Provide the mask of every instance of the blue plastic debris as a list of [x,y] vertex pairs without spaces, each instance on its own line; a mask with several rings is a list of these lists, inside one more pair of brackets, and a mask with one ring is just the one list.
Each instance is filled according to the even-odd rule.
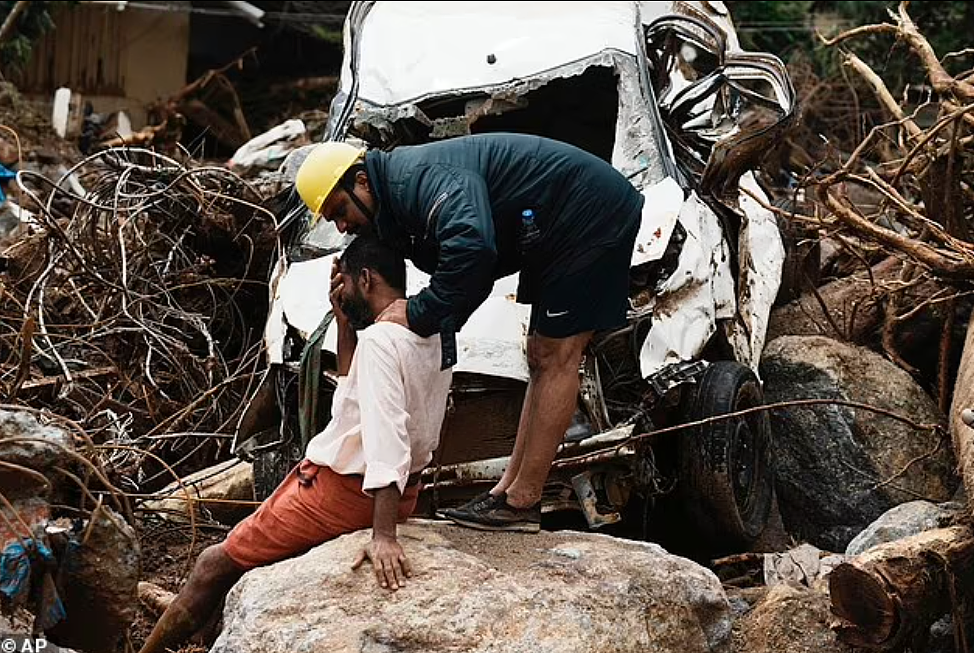
[[[0,165],[0,182],[6,181],[12,179],[16,177],[16,173],[8,169],[1,164]],[[1,186],[0,189],[0,205],[6,201],[6,196],[3,191]]]
[[32,539],[26,540],[28,548],[19,540],[9,543],[0,555],[0,591],[10,602],[18,599],[31,588],[31,571],[32,563],[38,563],[38,572],[43,576],[35,581],[40,583],[40,590],[36,596],[40,605],[35,607],[38,624],[41,628],[49,628],[65,618],[66,612],[50,573],[56,562],[51,550],[42,542]]
[[9,544],[0,555],[0,593],[4,594],[8,600],[12,601],[18,598],[29,589],[30,579],[30,560],[29,553],[18,540]]

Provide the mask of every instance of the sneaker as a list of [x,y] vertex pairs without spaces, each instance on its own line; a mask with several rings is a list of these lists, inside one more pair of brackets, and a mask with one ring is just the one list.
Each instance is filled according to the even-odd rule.
[[492,505],[495,497],[489,491],[485,491],[458,507],[454,508],[446,508],[437,510],[436,514],[438,517],[450,519],[449,515],[458,511],[466,512],[483,510],[485,505]]
[[465,505],[458,508],[444,510],[440,513],[445,517],[460,525],[482,530],[500,531],[530,532],[535,533],[540,531],[541,510],[539,502],[528,508],[518,508],[511,506],[507,503],[506,492],[498,495],[492,495],[478,502],[472,501]]

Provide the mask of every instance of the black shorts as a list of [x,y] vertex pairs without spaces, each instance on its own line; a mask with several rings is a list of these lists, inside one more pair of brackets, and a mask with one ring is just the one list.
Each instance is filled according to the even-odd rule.
[[602,248],[592,257],[590,262],[566,275],[550,275],[548,281],[530,293],[524,292],[531,284],[531,280],[522,278],[518,293],[518,302],[532,304],[528,333],[553,338],[564,338],[585,332],[616,328],[624,325],[629,307],[629,274],[636,231],[629,237],[623,238],[618,244]]

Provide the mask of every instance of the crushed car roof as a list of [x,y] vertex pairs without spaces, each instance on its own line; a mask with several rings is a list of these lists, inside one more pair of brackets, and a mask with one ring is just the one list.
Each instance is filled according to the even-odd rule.
[[359,98],[378,105],[397,104],[444,92],[487,87],[530,76],[612,49],[635,56],[641,35],[636,25],[645,24],[679,6],[688,11],[703,14],[713,19],[726,20],[727,12],[721,2],[558,2],[536,3],[508,2],[374,2],[368,10],[359,33]]

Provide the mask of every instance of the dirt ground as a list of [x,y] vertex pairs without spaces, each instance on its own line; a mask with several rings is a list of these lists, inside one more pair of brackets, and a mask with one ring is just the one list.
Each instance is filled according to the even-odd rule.
[[[0,123],[9,129],[0,129],[0,139],[7,141],[15,148],[19,140],[20,154],[26,160],[59,161],[69,166],[82,158],[74,143],[62,139],[56,135],[46,112],[50,109],[45,103],[32,101],[22,96],[12,84],[0,81]],[[18,138],[13,138],[13,131]]]
[[[207,547],[223,540],[230,527],[215,525],[198,526],[194,537],[189,525],[175,524],[156,518],[146,518],[139,521],[139,533],[142,558],[142,566],[140,580],[152,583],[172,592],[178,592],[200,552]],[[138,617],[129,630],[127,639],[114,653],[126,653],[139,650],[159,616],[140,605]],[[178,653],[202,653],[207,650],[200,646],[189,644],[180,649]]]

